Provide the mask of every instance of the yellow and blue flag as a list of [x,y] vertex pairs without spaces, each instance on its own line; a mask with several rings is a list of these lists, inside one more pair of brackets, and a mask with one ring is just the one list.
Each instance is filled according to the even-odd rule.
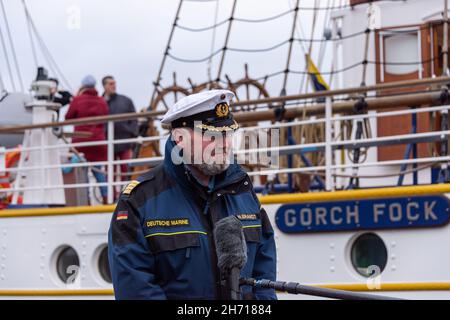
[[309,71],[307,71],[310,77],[311,81],[313,85],[314,91],[320,91],[329,90],[330,88],[321,75],[318,69],[314,63],[309,55],[310,54],[306,54],[307,70]]

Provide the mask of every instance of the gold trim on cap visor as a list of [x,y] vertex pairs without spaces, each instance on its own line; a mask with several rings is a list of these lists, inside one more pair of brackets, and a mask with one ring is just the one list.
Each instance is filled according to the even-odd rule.
[[205,130],[217,132],[225,131],[229,131],[238,129],[239,127],[238,123],[234,120],[234,124],[233,124],[229,126],[223,126],[219,127],[203,124],[201,124],[195,125],[195,127],[200,129]]

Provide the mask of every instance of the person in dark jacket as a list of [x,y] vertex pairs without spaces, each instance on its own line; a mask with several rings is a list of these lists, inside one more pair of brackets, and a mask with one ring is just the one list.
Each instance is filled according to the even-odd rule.
[[[69,91],[65,90],[58,90],[59,83],[58,79],[54,78],[50,78],[47,80],[52,81],[57,85],[54,89],[52,89],[53,102],[59,103],[62,105],[60,106],[65,106],[70,103],[73,97],[71,93]],[[59,109],[56,111],[59,112]]]
[[[229,111],[228,104],[235,95],[229,90],[213,90],[185,97],[169,109],[161,122],[172,126],[171,136],[166,142],[164,162],[133,181],[123,190],[111,220],[108,238],[108,256],[116,299],[225,299],[226,292],[221,281],[222,276],[219,271],[213,232],[216,222],[225,217],[234,216],[241,221],[247,248],[247,261],[241,272],[241,277],[276,281],[276,250],[272,226],[254,191],[250,178],[238,164],[217,160],[226,158],[231,146],[230,138],[210,140],[204,138],[204,134],[215,133],[222,136],[233,132],[239,127]],[[242,299],[276,299],[275,290],[242,286]],[[199,154],[189,147],[191,140],[200,138],[202,152],[213,146],[215,151],[205,155],[201,162],[193,158]]]
[[[98,93],[95,88],[96,81],[93,76],[89,75],[83,78],[78,95],[73,99],[65,116],[65,119],[73,119],[98,116],[105,116],[109,114],[108,106],[102,97],[98,96]],[[86,132],[90,133],[90,137],[72,137],[72,143],[96,141],[102,141],[106,140],[105,131],[105,125],[102,123],[94,124],[78,125],[74,127],[74,132]],[[84,156],[88,162],[107,161],[107,147],[105,143],[103,145],[75,147],[77,151],[84,154]],[[97,181],[100,183],[106,182],[106,176],[102,171],[103,166],[93,166],[93,173]],[[107,186],[101,186],[100,189],[104,204],[107,204]]]
[[[132,100],[126,96],[116,93],[116,82],[113,76],[107,75],[102,80],[104,91],[103,97],[108,103],[110,114],[135,113],[136,111]],[[138,131],[137,120],[133,119],[134,120],[118,121],[114,122],[114,140],[134,138],[138,136]],[[115,160],[128,160],[132,158],[132,152],[133,144],[129,143],[123,143],[114,145],[114,154]],[[127,164],[120,164],[121,173],[128,173],[128,168]],[[119,180],[127,180],[126,176],[125,178]]]

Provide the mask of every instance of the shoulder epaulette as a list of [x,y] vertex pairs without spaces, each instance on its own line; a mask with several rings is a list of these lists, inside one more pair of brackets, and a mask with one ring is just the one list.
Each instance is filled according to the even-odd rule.
[[132,181],[123,189],[122,194],[127,195],[129,195],[134,188],[141,182],[137,180],[134,180]]
[[152,180],[154,177],[154,173],[151,171],[148,172],[137,178],[137,180],[133,180],[123,189],[122,194],[123,195],[130,195],[133,190],[140,184],[146,181]]

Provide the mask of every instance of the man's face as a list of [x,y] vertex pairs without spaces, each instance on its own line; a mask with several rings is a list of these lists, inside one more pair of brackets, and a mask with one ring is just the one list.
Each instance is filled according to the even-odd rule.
[[58,84],[57,82],[52,80],[52,81],[54,84],[55,85],[50,88],[50,92],[53,96],[58,90]]
[[206,163],[211,164],[215,163],[218,164],[223,164],[227,162],[231,152],[233,140],[232,139],[232,133],[228,133],[207,131],[203,132],[202,130],[192,130],[191,141],[195,149],[195,143],[201,143],[202,159],[202,163]]
[[117,93],[116,92],[116,81],[113,79],[107,79],[104,85],[104,87],[105,93],[109,95]]
[[175,140],[183,150],[183,156],[185,163],[190,164],[196,167],[206,175],[214,175],[224,171],[227,169],[230,163],[230,159],[233,145],[233,140],[232,131],[227,133],[207,131],[204,132],[198,129],[180,128],[173,131]]

